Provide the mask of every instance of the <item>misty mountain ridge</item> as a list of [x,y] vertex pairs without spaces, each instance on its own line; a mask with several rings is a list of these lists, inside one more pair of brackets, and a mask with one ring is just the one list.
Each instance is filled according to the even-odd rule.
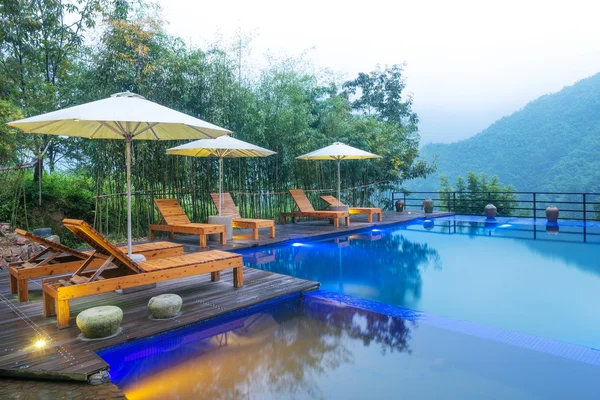
[[600,192],[600,73],[563,88],[560,92],[542,96],[510,115],[500,119],[473,137],[449,144],[427,144],[421,150],[421,157],[431,161],[437,154],[438,170],[429,177],[408,182],[405,187],[414,191],[429,191],[439,189],[439,174],[445,174],[453,185],[457,176],[466,177],[468,172],[485,173],[489,176],[497,175],[503,184],[511,184],[520,191]]

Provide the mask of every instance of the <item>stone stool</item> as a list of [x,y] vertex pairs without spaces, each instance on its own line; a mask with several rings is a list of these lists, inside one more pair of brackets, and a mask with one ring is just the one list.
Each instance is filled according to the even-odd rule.
[[180,311],[182,307],[183,302],[181,297],[175,294],[165,294],[157,296],[151,298],[148,304],[148,309],[150,313],[154,318],[161,319],[166,319],[175,317]]
[[123,316],[123,312],[119,307],[113,306],[101,306],[88,309],[78,314],[76,321],[78,327],[86,338],[101,338],[110,336],[116,333],[118,330],[122,321]]

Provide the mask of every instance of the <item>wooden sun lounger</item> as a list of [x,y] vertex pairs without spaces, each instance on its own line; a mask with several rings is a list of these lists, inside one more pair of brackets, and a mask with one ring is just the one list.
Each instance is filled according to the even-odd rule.
[[[231,193],[222,193],[222,207],[221,214],[223,215],[232,216],[232,226],[235,228],[251,228],[253,233],[253,240],[259,240],[259,234],[258,229],[263,228],[270,228],[270,238],[275,238],[275,225],[274,220],[242,218],[230,194]],[[211,198],[218,212],[219,210],[219,193],[212,193]]]
[[[10,289],[12,294],[18,294],[19,302],[25,302],[29,300],[28,283],[29,279],[74,272],[78,269],[82,261],[88,258],[93,251],[79,251],[41,237],[20,229],[16,229],[15,233],[46,247],[26,261],[9,263],[10,279]],[[132,253],[144,255],[146,259],[160,258],[180,255],[184,253],[183,245],[169,242],[156,242],[136,245],[132,246]],[[98,268],[105,260],[100,257],[96,257],[88,268]],[[127,246],[118,246],[119,251],[127,252]]]
[[[152,241],[155,237],[155,231],[161,231],[168,232],[170,237],[173,238],[175,233],[196,234],[200,236],[200,247],[206,247],[207,235],[212,234],[221,234],[221,244],[226,244],[226,230],[225,225],[196,223],[192,223],[176,199],[155,199],[154,201],[161,214],[161,219],[158,224],[151,224],[149,227],[149,236]],[[162,224],[163,221],[167,224]]]
[[[349,211],[350,215],[363,214],[368,216],[368,222],[372,222],[373,215],[378,215],[378,221],[382,221],[382,209],[373,207],[349,207]],[[344,207],[346,205],[340,202],[334,197],[329,195],[320,196],[320,198],[331,206],[335,206],[339,205]]]
[[286,217],[291,217],[294,224],[298,217],[307,217],[323,219],[332,219],[335,227],[339,227],[339,219],[344,217],[346,227],[350,223],[348,211],[343,211],[315,210],[303,191],[300,189],[288,190],[295,203],[298,211],[286,212],[281,212],[281,223],[286,224]]
[[[44,313],[46,317],[57,316],[57,327],[69,327],[70,315],[69,300],[117,290],[140,286],[207,273],[211,273],[211,281],[220,280],[220,271],[233,268],[233,283],[236,288],[243,286],[243,264],[241,255],[217,250],[206,251],[178,256],[135,262],[125,253],[119,250],[84,221],[65,219],[63,225],[95,250],[80,266],[74,274],[69,277],[44,279],[43,284],[43,297]],[[97,256],[105,260],[95,271],[85,271]],[[113,263],[117,268],[106,268]]]

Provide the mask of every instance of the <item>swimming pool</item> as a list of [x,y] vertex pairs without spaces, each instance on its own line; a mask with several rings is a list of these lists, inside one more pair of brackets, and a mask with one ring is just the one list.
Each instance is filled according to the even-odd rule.
[[345,304],[327,297],[325,292],[317,292],[302,298],[293,298],[230,314],[206,323],[191,326],[104,350],[99,353],[111,366],[112,379],[125,393],[129,399],[227,399],[250,398],[273,399],[289,398],[300,399],[386,399],[409,398],[429,399],[450,398],[470,399],[493,398],[528,399],[597,399],[600,393],[597,383],[598,366],[555,356],[436,326],[435,318],[431,321],[410,310],[396,307],[392,316]]
[[558,225],[547,225],[544,220],[500,218],[494,223],[486,222],[483,218],[458,216],[414,221],[382,229],[377,229],[311,242],[300,242],[268,248],[259,248],[242,251],[245,265],[321,282],[321,289],[506,329],[594,348],[600,348],[600,319],[598,309],[600,302],[600,224],[561,220]]

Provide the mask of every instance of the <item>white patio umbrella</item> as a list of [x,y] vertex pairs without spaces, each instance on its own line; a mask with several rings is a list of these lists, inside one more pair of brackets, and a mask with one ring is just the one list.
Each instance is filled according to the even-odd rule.
[[116,93],[108,98],[8,123],[8,125],[21,129],[26,133],[33,133],[80,137],[94,139],[126,139],[127,188],[128,206],[128,252],[131,256],[132,229],[131,224],[131,184],[130,180],[131,152],[131,140],[173,140],[211,138],[231,133],[225,129],[147,100],[141,96],[130,92]]
[[341,182],[340,173],[340,164],[341,160],[361,159],[376,158],[380,158],[381,156],[358,149],[339,142],[336,142],[331,145],[303,155],[296,157],[296,159],[307,160],[337,160],[337,193],[338,205],[339,207],[341,187],[340,186]]
[[204,139],[195,141],[166,150],[167,154],[197,157],[217,157],[219,161],[219,215],[221,215],[222,203],[223,160],[223,158],[254,157],[264,157],[272,155],[277,153],[270,150],[227,136],[221,136],[215,139]]

